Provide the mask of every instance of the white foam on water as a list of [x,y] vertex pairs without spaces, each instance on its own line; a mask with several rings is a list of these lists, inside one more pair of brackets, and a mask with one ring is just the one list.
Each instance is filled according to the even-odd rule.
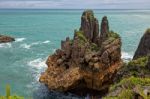
[[51,41],[47,40],[43,42],[42,43],[46,44],[50,42]]
[[33,73],[33,75],[35,79],[35,80],[39,81],[39,78],[41,74],[47,66],[46,63],[46,57],[45,59],[39,58],[32,60],[27,63],[28,66],[31,66],[31,69]]
[[37,59],[32,60],[27,63],[28,65],[38,69],[44,69],[42,68],[46,67],[46,63],[45,62],[46,60],[41,58],[37,58]]
[[0,48],[11,48],[12,47],[11,43],[2,43],[1,45],[0,43]]
[[[42,44],[46,44],[50,42],[50,41],[47,40],[42,42],[40,41],[34,42],[30,44],[26,44],[26,43],[20,45],[21,48],[30,49],[32,46]],[[20,41],[21,41],[21,40],[20,39]]]
[[132,55],[126,52],[122,52],[122,56],[121,57],[124,61],[128,61],[132,59],[134,57]]
[[39,42],[40,41],[31,43],[31,46],[34,45],[42,44]]
[[33,42],[35,43],[27,44],[25,43],[20,45],[21,48],[30,49],[33,45],[37,45],[41,43],[39,42]]
[[17,38],[16,37],[15,42],[21,42],[27,39],[25,38]]
[[55,53],[56,51],[56,49],[52,49],[52,52]]
[[25,43],[20,45],[21,48],[30,49],[31,47],[32,46]]

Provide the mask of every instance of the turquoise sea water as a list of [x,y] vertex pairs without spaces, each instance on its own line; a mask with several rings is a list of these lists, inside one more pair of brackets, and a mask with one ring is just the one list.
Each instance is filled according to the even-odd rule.
[[[23,96],[29,97],[33,97],[33,94],[39,94],[46,89],[38,90],[41,88],[41,84],[38,82],[41,71],[42,73],[46,68],[45,61],[48,56],[53,53],[56,49],[60,47],[60,41],[64,39],[68,36],[72,38],[74,29],[78,29],[80,26],[80,18],[83,10],[0,10],[0,34],[4,34],[12,36],[16,38],[16,41],[12,43],[0,44],[0,95],[4,95],[5,91],[5,85],[10,84],[13,92]],[[138,45],[140,39],[146,29],[150,27],[150,10],[94,10],[96,16],[101,22],[101,18],[105,15],[107,15],[109,20],[110,28],[121,35],[122,39],[122,57],[127,59],[132,57]]]

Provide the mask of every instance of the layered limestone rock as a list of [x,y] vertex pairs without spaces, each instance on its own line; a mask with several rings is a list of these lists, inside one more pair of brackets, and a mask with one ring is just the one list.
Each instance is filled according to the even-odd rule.
[[15,39],[9,36],[0,35],[0,43],[6,43],[10,42],[15,41]]
[[150,53],[150,44],[149,46],[150,40],[150,29],[147,29],[147,30],[141,39],[138,47],[134,55],[133,60],[137,59],[144,56],[148,56]]
[[[112,82],[115,75],[117,71],[120,67],[122,62],[121,59],[121,40],[118,34],[109,31],[109,29],[107,17],[104,17],[102,23],[101,29],[102,33],[99,33],[99,28],[98,21],[94,16],[93,12],[90,10],[84,11],[81,20],[81,27],[79,31],[75,30],[74,33],[74,37],[72,40],[68,37],[67,36],[66,40],[61,42],[61,49],[56,50],[56,52],[47,59],[47,61],[48,69],[42,74],[40,78],[40,82],[45,84],[47,85],[49,89],[60,91],[68,91],[76,89],[82,89],[86,88],[87,89],[99,91],[108,88],[108,87]],[[101,38],[102,40],[99,39]]]

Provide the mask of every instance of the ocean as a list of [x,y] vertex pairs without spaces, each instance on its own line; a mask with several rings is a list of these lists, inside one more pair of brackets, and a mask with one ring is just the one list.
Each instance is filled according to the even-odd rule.
[[[74,33],[74,29],[78,29],[80,26],[81,17],[83,10],[61,10],[57,9],[49,10],[48,9],[44,10],[20,10],[0,9],[0,34],[8,35],[16,38],[16,41],[11,43],[0,44],[0,95],[5,95],[5,87],[8,83],[11,87],[12,94],[17,94],[21,96],[30,97],[34,98],[35,97],[40,97],[39,99],[48,95],[51,97],[62,96],[68,96],[68,94],[66,95],[55,92],[48,92],[47,88],[43,85],[39,83],[39,79],[40,75],[47,67],[45,63],[48,56],[54,53],[56,49],[60,48],[60,44],[61,40],[63,40],[68,36],[72,38]],[[150,28],[150,10],[94,10],[96,16],[100,23],[103,16],[107,16],[109,21],[110,29],[120,34],[122,41],[122,57],[124,60],[128,60],[132,58],[140,40],[140,39],[147,28]],[[47,98],[42,98],[45,99]]]

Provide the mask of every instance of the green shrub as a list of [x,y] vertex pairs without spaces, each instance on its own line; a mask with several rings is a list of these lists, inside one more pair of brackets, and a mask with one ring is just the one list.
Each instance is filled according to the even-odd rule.
[[127,78],[122,79],[119,83],[112,86],[111,87],[110,89],[111,91],[116,89],[116,88],[120,86],[121,87],[127,88],[130,89],[137,85],[144,86],[150,86],[150,78],[145,78],[135,77],[131,76],[133,77]]
[[119,92],[115,90],[118,90],[118,88],[121,89],[119,93],[116,94],[118,95],[114,97],[110,96],[107,96],[102,99],[133,99],[135,95],[135,93],[133,89],[136,88],[137,93],[145,99],[150,99],[150,96],[145,95],[143,90],[143,86],[150,86],[150,78],[145,78],[133,77],[129,77],[131,78],[126,78],[122,79],[119,83],[115,84],[112,86],[111,86],[109,91],[110,93],[113,92]]
[[150,28],[148,28],[145,33],[150,33]]
[[24,98],[16,95],[12,96],[11,95],[10,90],[10,86],[8,84],[6,87],[6,96],[0,96],[0,99],[24,99]]
[[104,97],[101,99],[120,99],[117,97]]
[[93,51],[97,51],[101,49],[96,45],[98,44],[92,43],[91,44],[91,50]]
[[116,33],[112,31],[111,30],[108,34],[108,38],[105,40],[106,41],[102,43],[106,45],[111,43],[115,40],[121,37]]
[[10,94],[10,86],[8,84],[6,87],[6,97],[9,98]]
[[119,34],[115,33],[114,31],[110,31],[108,37],[109,37],[116,38],[114,39],[120,38]]
[[82,31],[76,31],[76,33],[77,37],[81,40],[79,41],[87,42],[87,40]]
[[134,96],[132,90],[127,89],[123,89],[125,90],[121,90],[123,91],[119,94],[118,99],[134,99]]
[[148,57],[146,56],[147,57],[143,57],[136,59],[138,60],[133,60],[128,63],[128,66],[138,66],[145,67],[148,61]]

